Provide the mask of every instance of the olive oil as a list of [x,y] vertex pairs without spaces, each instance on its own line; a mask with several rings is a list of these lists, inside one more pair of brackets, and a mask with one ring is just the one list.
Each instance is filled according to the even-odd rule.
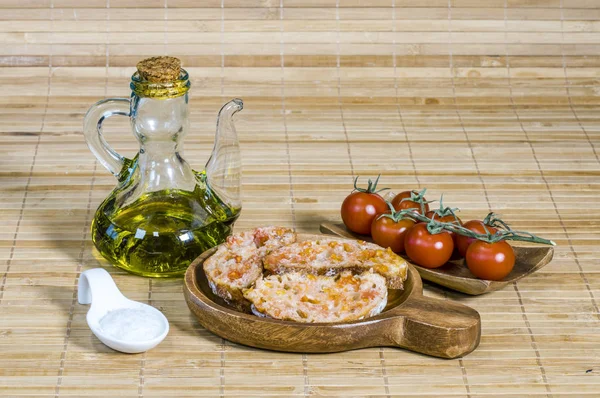
[[227,206],[208,190],[196,186],[195,191],[169,190],[146,193],[131,204],[121,208],[116,205],[116,194],[110,195],[98,209],[92,225],[92,238],[99,252],[114,265],[134,274],[151,277],[170,277],[182,275],[193,260],[204,251],[223,242],[231,232],[233,224],[239,215],[239,209],[232,209]]

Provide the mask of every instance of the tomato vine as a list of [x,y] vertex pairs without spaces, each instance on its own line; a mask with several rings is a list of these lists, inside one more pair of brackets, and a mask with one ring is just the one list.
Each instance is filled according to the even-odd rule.
[[[490,212],[484,220],[484,225],[496,228],[498,231],[493,234],[486,230],[487,234],[479,234],[453,222],[441,222],[420,214],[407,210],[398,211],[398,217],[405,216],[427,224],[427,230],[432,234],[437,234],[443,231],[453,232],[460,235],[466,236],[490,243],[494,243],[506,240],[521,241],[551,245],[557,245],[551,240],[545,239],[528,232],[514,230],[494,213]],[[454,215],[454,210],[450,210]]]

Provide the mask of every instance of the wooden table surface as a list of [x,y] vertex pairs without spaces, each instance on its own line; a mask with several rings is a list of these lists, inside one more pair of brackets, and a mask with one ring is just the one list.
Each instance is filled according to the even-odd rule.
[[[0,396],[272,396],[567,397],[600,396],[600,258],[597,246],[600,239],[600,158],[600,5],[597,0],[375,0],[370,2],[355,0],[219,0],[196,2],[189,0],[4,0],[0,4],[0,221]],[[88,151],[82,136],[82,118],[89,105],[105,97],[129,96],[129,78],[137,61],[149,55],[178,55],[192,76],[191,131],[185,142],[185,158],[201,169],[211,149],[217,110],[230,97],[243,97],[246,105],[237,122],[243,154],[243,209],[237,230],[271,223],[292,226],[303,232],[317,232],[321,221],[339,221],[339,207],[357,175],[364,181],[381,173],[381,185],[396,191],[427,187],[430,200],[444,193],[444,203],[462,208],[461,217],[468,220],[495,210],[515,226],[557,241],[555,260],[535,274],[498,292],[474,298],[426,284],[424,294],[464,303],[481,312],[482,340],[478,350],[459,360],[441,360],[391,348],[371,349],[328,355],[285,354],[252,349],[227,342],[207,332],[192,317],[182,297],[182,280],[150,280],[119,272],[96,255],[88,232],[95,209],[116,183]],[[106,348],[92,335],[85,322],[87,307],[76,304],[76,285],[79,272],[94,267],[107,267],[125,294],[160,308],[171,321],[171,333],[159,347],[141,355],[124,355]],[[137,147],[126,120],[109,120],[106,129],[107,140],[123,154],[133,157]]]

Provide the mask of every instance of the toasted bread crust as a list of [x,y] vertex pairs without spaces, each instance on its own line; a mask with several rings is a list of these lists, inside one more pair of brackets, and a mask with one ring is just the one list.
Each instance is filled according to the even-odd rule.
[[237,288],[233,288],[229,285],[221,283],[217,283],[213,281],[209,281],[209,285],[214,294],[222,298],[230,305],[240,310],[245,312],[249,310],[250,306],[250,302],[243,297],[242,289]]
[[405,276],[404,279],[401,275],[396,277],[386,278],[387,287],[390,289],[399,289],[399,290],[404,288],[404,284]]

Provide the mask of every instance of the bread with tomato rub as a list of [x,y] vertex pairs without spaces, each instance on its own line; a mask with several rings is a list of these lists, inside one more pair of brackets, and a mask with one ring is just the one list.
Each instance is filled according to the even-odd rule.
[[281,275],[272,275],[258,279],[253,287],[245,290],[244,295],[252,304],[251,309],[255,315],[283,320],[307,323],[349,322],[367,318],[378,314],[386,307],[388,291],[385,278],[378,274],[369,271],[356,275],[349,271],[345,271],[333,276],[317,276],[303,272],[292,271]]
[[214,294],[222,298],[230,304],[238,308],[247,309],[249,305],[242,293],[242,289],[249,288],[263,273],[262,260],[264,256],[280,246],[290,244],[296,241],[296,235],[293,230],[283,227],[261,227],[255,229],[234,234],[229,236],[224,244],[219,247],[216,252],[204,262],[203,267],[210,287]]
[[403,289],[403,280],[406,280],[408,266],[406,261],[389,249],[384,249],[377,245],[361,241],[340,241],[333,239],[318,239],[316,240],[308,240],[281,247],[273,251],[264,258],[263,263],[265,270],[275,274],[283,274],[294,271],[302,272],[315,275],[333,275],[343,271],[348,270],[359,273],[371,270],[385,277],[389,289]]

